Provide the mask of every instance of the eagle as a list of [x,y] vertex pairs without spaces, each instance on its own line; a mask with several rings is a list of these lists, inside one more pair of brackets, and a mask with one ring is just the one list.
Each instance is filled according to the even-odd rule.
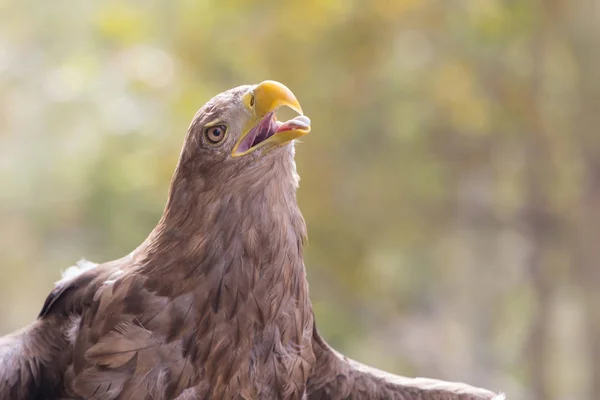
[[[21,330],[0,338],[0,400],[51,399],[129,400],[162,399],[277,399],[288,400],[361,399],[499,399],[503,396],[464,384],[427,379],[411,379],[388,374],[346,358],[328,346],[318,333],[310,299],[302,251],[308,233],[295,196],[299,179],[294,162],[294,140],[311,132],[310,118],[304,116],[297,98],[286,86],[273,80],[258,84],[240,86],[215,96],[199,109],[188,128],[162,216],[145,241],[125,257],[101,264],[83,261],[68,269],[48,296],[36,321]],[[285,105],[299,114],[285,123],[276,119],[275,111]]]

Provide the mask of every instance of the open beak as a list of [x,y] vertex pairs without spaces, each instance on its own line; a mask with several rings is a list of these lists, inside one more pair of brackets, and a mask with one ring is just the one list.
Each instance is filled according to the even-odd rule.
[[[283,145],[310,132],[310,119],[304,115],[298,101],[293,93],[284,85],[275,81],[264,81],[251,89],[244,95],[243,102],[253,115],[246,124],[238,141],[233,148],[232,156],[237,157],[245,155],[259,148],[272,148]],[[275,111],[282,106],[287,106],[301,115],[285,122],[278,121],[275,116]]]

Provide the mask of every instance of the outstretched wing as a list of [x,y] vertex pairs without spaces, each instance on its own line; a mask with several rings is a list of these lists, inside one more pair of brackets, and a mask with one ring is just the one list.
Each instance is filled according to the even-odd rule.
[[14,333],[0,338],[0,400],[53,399],[62,395],[64,375],[72,362],[73,348],[73,336],[77,331],[82,314],[93,295],[111,269],[111,265],[95,268],[96,264],[83,261],[76,266],[69,268],[47,298],[37,320],[28,326]]
[[69,318],[52,317],[50,318],[36,321],[30,325],[12,334],[0,338],[0,400],[21,400],[53,398],[60,389],[60,383],[70,355],[70,348],[64,333],[69,321]]
[[487,390],[460,383],[421,378],[407,378],[387,373],[349,359],[332,349],[320,336],[315,326],[313,334],[313,349],[317,360],[315,369],[308,382],[308,400],[340,400],[344,399],[365,400],[503,400],[505,395],[498,395]]

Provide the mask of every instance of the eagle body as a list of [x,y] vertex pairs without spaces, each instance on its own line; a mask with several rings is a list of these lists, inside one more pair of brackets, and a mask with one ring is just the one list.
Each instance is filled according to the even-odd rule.
[[[257,206],[286,201],[282,185],[274,185],[272,191],[263,190],[270,185],[256,185],[257,190],[242,196],[229,196],[226,192],[216,193],[220,199],[216,213],[227,213],[231,219],[230,232],[211,225],[224,223],[218,217],[212,220],[204,215],[207,209],[203,204],[177,222],[165,220],[142,246],[125,258],[87,270],[64,286],[43,312],[44,317],[52,315],[81,315],[80,320],[74,318],[70,333],[73,349],[73,365],[68,372],[65,387],[68,395],[93,399],[180,398],[302,398],[310,371],[315,360],[311,344],[313,321],[304,269],[299,252],[304,235],[304,224],[298,211],[254,220],[253,214],[243,203],[254,201]],[[256,178],[271,181],[285,169],[273,165],[269,173]],[[171,222],[179,226],[175,232],[168,231]],[[263,223],[265,230],[255,228]],[[271,247],[273,240],[281,245]],[[201,234],[194,233],[199,225]]]
[[48,297],[36,321],[24,329],[0,339],[0,400],[51,399],[135,400],[140,399],[313,399],[493,399],[493,393],[466,385],[429,380],[396,377],[349,360],[329,347],[318,334],[311,306],[302,251],[307,229],[296,201],[297,178],[292,140],[309,132],[309,120],[303,116],[281,124],[272,113],[283,104],[301,112],[293,93],[277,82],[266,81],[258,85],[238,87],[217,96],[201,108],[190,125],[170,187],[167,203],[160,221],[145,241],[127,256],[104,264],[81,263],[60,280]]

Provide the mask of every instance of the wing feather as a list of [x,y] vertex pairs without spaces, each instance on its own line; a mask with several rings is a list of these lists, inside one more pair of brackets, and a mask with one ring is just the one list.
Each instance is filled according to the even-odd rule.
[[311,376],[308,381],[308,400],[339,400],[348,398],[370,400],[504,400],[504,394],[498,394],[462,383],[422,378],[408,378],[384,372],[349,359],[332,349],[327,344],[319,335],[315,327],[313,334],[313,349],[317,358],[317,362]]

